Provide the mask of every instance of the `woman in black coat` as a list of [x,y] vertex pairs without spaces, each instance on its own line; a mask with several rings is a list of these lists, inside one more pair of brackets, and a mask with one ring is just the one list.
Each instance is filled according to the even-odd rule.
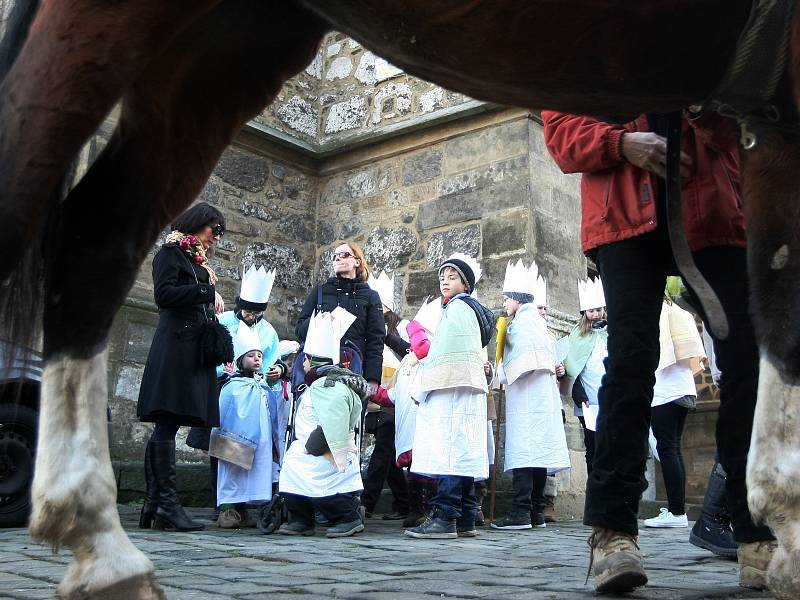
[[203,366],[201,359],[201,333],[207,320],[224,308],[221,298],[215,290],[216,276],[207,263],[206,252],[224,234],[225,220],[221,213],[209,204],[200,202],[177,218],[165,242],[153,259],[153,277],[155,301],[159,309],[159,320],[144,370],[138,401],[137,413],[141,421],[156,423],[145,453],[145,475],[147,486],[147,498],[140,517],[140,527],[194,532],[203,528],[202,524],[191,521],[180,504],[175,485],[175,436],[180,425],[215,427],[219,424],[218,392],[214,367]]
[[354,315],[356,319],[344,335],[342,342],[348,341],[357,347],[361,354],[363,365],[362,376],[376,389],[381,380],[385,326],[380,297],[367,283],[369,272],[363,251],[356,243],[339,243],[334,250],[333,265],[335,275],[319,286],[315,287],[308,296],[296,325],[295,333],[301,341],[305,341],[311,316],[320,303],[322,311],[329,312],[340,306]]

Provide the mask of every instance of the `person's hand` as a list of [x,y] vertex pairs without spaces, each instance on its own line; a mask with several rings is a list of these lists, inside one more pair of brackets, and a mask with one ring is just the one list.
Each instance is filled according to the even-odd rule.
[[266,373],[267,379],[270,384],[274,383],[281,377],[282,371],[280,367],[276,365],[272,365]]
[[559,363],[555,365],[555,373],[557,377],[562,377],[565,373],[565,368],[563,364],[564,363]]
[[217,314],[224,312],[225,308],[224,302],[221,296],[218,292],[215,292],[214,309]]
[[374,381],[368,381],[367,386],[368,394],[366,399],[370,399],[374,397],[378,389],[379,385],[379,383]]
[[223,372],[227,373],[229,375],[233,373],[234,369],[234,365],[231,361],[231,363],[225,363],[223,366]]
[[[666,178],[666,159],[667,145],[666,138],[652,132],[627,132],[622,135],[621,146],[621,154],[631,164],[655,174],[662,178]],[[689,177],[692,164],[691,158],[685,153],[680,152],[680,173],[682,177]]]

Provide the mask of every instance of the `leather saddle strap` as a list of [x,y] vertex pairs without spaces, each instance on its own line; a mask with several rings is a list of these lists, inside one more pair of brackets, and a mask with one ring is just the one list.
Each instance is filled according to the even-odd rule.
[[680,169],[682,112],[672,112],[667,114],[668,132],[667,139],[666,192],[667,223],[670,242],[676,264],[681,275],[692,288],[697,295],[707,319],[708,324],[717,339],[726,339],[729,333],[729,325],[726,314],[716,293],[700,272],[693,258],[686,236],[682,215]]

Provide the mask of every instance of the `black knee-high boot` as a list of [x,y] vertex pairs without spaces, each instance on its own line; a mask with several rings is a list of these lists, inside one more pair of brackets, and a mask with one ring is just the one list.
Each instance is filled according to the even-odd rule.
[[151,441],[151,462],[158,490],[158,506],[155,513],[153,527],[160,530],[191,531],[198,531],[204,528],[203,524],[190,519],[181,505],[176,488],[175,440]]
[[157,484],[152,467],[152,456],[151,449],[152,441],[148,441],[144,459],[144,468],[146,488],[146,497],[140,513],[139,528],[146,529],[151,529],[158,504],[158,495]]

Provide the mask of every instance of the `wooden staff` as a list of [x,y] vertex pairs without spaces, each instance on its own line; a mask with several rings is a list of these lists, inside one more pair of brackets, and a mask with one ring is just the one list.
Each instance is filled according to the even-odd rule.
[[[490,523],[494,520],[499,459],[499,438],[501,419],[504,414],[504,392],[503,385],[500,384],[498,395],[497,420],[497,425],[493,433],[494,439],[494,459],[490,489],[490,504],[489,519]],[[495,364],[495,374],[503,356],[504,348],[508,322],[505,316],[501,316],[497,318],[496,326],[497,332],[496,341]]]

